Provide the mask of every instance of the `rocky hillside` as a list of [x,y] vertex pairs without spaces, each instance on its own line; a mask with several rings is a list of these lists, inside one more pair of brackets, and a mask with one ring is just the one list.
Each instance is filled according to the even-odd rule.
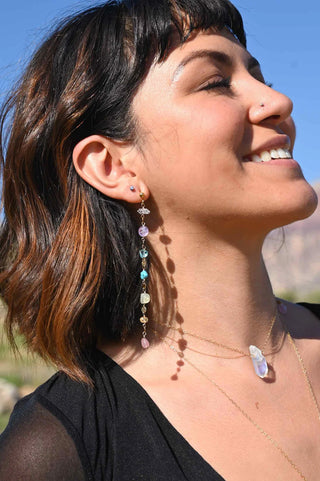
[[[286,291],[293,291],[298,293],[300,297],[311,292],[320,291],[320,206],[316,211],[311,217],[300,222],[297,222],[286,227],[282,230],[278,230],[271,233],[265,243],[264,250],[264,256],[274,289],[277,294]],[[320,199],[320,183],[316,183],[314,187]]]

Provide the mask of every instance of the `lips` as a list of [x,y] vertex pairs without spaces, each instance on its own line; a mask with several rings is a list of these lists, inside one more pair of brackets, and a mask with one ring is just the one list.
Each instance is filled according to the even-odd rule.
[[292,155],[288,147],[289,146],[282,146],[284,147],[273,148],[269,150],[264,150],[260,152],[247,156],[244,159],[245,162],[268,162],[272,160],[273,159],[291,159]]
[[248,153],[244,155],[243,160],[245,162],[255,162],[259,163],[264,162],[269,162],[276,159],[292,159],[291,144],[291,139],[285,134],[280,133],[267,140],[259,145]]

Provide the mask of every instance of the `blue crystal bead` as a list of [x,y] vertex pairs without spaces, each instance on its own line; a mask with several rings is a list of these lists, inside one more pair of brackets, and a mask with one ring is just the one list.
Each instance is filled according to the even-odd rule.
[[146,270],[142,270],[140,274],[140,278],[143,280],[147,278],[148,278],[148,272]]
[[268,372],[268,366],[267,362],[260,349],[253,345],[249,345],[249,350],[253,364],[255,372],[260,378],[263,378],[267,376]]
[[145,258],[148,257],[148,253],[149,254],[147,250],[145,249],[141,249],[139,252],[139,254],[141,258]]

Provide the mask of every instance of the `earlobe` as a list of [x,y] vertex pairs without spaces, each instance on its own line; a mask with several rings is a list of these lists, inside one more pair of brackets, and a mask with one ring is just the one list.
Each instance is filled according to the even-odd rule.
[[[128,161],[126,164],[122,161],[124,147],[118,142],[112,140],[100,135],[92,135],[80,141],[75,147],[73,151],[73,163],[76,170],[83,180],[104,194],[110,197],[123,200],[132,203],[137,203],[140,201],[139,192],[144,191],[146,199],[149,194],[148,189],[133,170]],[[133,190],[131,186],[135,186]]]

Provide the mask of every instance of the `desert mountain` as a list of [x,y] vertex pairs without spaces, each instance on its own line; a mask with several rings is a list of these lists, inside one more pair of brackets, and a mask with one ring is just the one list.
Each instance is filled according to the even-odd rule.
[[[271,233],[266,240],[264,247],[264,256],[275,293],[280,293],[286,291],[292,291],[297,292],[300,297],[311,292],[320,291],[320,207],[318,207],[314,214],[310,217],[302,221],[297,222]],[[320,200],[320,182],[313,186],[317,193]]]

